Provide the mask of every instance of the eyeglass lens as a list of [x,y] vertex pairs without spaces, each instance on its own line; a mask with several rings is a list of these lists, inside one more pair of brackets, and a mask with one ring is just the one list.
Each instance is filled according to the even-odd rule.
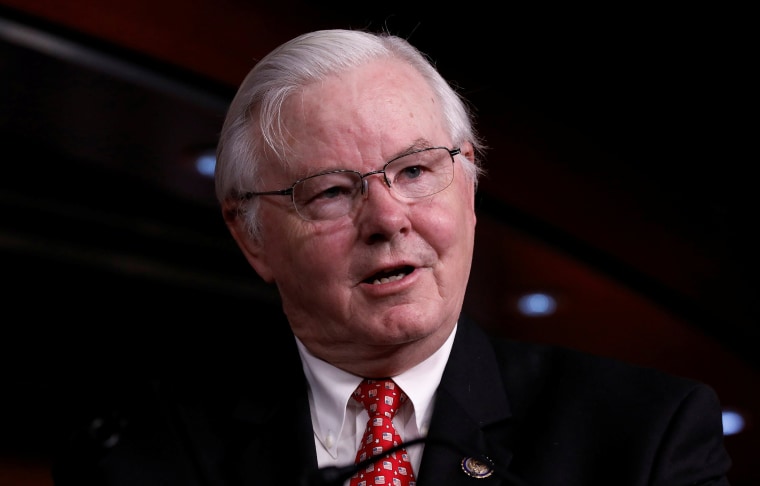
[[431,148],[401,156],[387,163],[384,170],[363,175],[358,172],[346,170],[334,171],[315,175],[299,181],[293,188],[292,198],[298,213],[306,220],[326,220],[339,218],[351,212],[358,197],[362,190],[362,178],[376,174],[384,177],[386,184],[398,195],[409,198],[425,197],[438,193],[450,185],[453,179],[453,157],[447,148]]

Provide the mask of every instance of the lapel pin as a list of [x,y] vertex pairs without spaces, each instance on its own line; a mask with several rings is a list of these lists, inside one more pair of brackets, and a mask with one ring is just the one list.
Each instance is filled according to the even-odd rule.
[[461,464],[462,470],[471,477],[480,479],[489,477],[494,473],[494,467],[492,461],[485,456],[482,456],[477,458],[473,457],[466,457],[462,459]]

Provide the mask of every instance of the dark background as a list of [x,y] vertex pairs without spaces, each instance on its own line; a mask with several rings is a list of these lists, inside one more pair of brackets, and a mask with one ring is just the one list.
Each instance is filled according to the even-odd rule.
[[[240,1],[103,3],[6,0],[0,1],[0,161],[0,266],[4,278],[1,350],[4,382],[0,424],[0,484],[49,484],[47,470],[52,443],[82,391],[92,396],[115,379],[150,377],[162,371],[213,363],[229,346],[242,350],[246,339],[266,339],[280,309],[274,291],[260,282],[228,236],[213,196],[211,181],[194,173],[193,157],[214,147],[227,104],[254,61],[297,33],[320,27],[383,28],[408,38],[423,50],[471,102],[489,148],[478,198],[478,240],[466,310],[491,331],[511,338],[557,343],[699,379],[716,388],[725,406],[745,412],[749,428],[725,441],[735,460],[732,485],[756,485],[760,476],[754,465],[760,445],[758,267],[756,148],[756,50],[749,12],[708,6],[531,7],[477,2],[451,7],[385,3],[379,8],[339,2],[282,1],[266,6]],[[517,313],[515,299],[534,289],[553,293],[558,302],[556,314],[539,319]]]

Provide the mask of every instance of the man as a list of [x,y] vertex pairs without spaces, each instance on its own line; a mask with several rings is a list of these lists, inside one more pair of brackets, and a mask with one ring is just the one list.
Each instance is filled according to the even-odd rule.
[[[232,103],[219,142],[216,187],[226,224],[252,268],[278,289],[286,321],[275,337],[244,343],[245,356],[233,366],[183,382],[166,382],[152,390],[152,402],[133,401],[107,446],[69,457],[58,469],[57,483],[130,484],[266,485],[273,484],[438,484],[586,485],[726,485],[730,461],[723,444],[719,401],[712,390],[702,384],[563,349],[492,340],[461,314],[473,253],[476,218],[474,203],[482,149],[465,104],[418,51],[398,37],[344,30],[327,30],[305,34],[279,47],[253,67]],[[366,377],[374,387],[380,379],[391,378],[393,414],[371,438],[363,439],[369,414],[358,400],[377,391],[353,393]],[[378,445],[386,430],[398,448],[361,454],[361,447]],[[373,478],[399,455],[403,460],[390,477]]]

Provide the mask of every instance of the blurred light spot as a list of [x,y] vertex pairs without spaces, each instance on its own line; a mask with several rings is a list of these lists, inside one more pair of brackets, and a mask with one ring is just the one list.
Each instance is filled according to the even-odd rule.
[[199,156],[196,161],[196,170],[202,175],[208,177],[213,177],[215,168],[216,160],[215,154],[211,153],[204,153]]
[[723,431],[725,436],[737,434],[743,431],[745,427],[745,420],[741,413],[731,410],[724,410],[722,414]]
[[523,315],[530,316],[544,316],[553,314],[556,308],[556,302],[554,298],[547,294],[543,293],[531,293],[521,297],[518,302],[518,309]]

